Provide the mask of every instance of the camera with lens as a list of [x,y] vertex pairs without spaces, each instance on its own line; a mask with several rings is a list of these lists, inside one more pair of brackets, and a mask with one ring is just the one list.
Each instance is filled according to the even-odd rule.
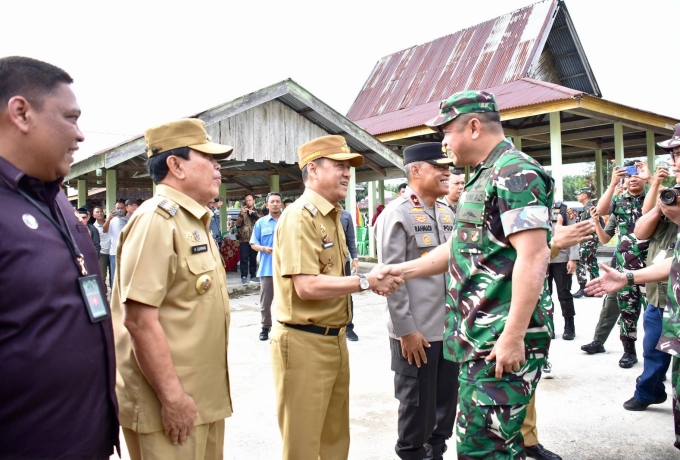
[[676,203],[678,196],[680,196],[680,184],[676,184],[673,188],[664,189],[660,194],[659,198],[662,203],[666,205],[672,205]]

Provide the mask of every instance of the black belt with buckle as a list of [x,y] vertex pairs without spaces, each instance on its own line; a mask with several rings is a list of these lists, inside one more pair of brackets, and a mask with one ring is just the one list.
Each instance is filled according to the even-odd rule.
[[309,325],[299,325],[284,323],[280,323],[285,327],[299,330],[320,335],[329,336],[338,336],[340,332],[346,328],[344,326],[339,328],[327,327],[319,326],[311,324]]

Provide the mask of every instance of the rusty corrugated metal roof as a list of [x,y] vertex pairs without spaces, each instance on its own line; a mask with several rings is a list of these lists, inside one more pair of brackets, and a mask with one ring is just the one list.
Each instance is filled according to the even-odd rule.
[[[583,96],[584,92],[554,84],[526,78],[486,89],[496,96],[500,111],[526,106],[553,101],[573,99]],[[379,116],[356,121],[355,123],[374,136],[405,129],[422,126],[437,114],[440,101],[438,100],[429,103]]]
[[459,90],[490,88],[528,76],[528,72],[540,54],[559,6],[558,0],[546,0],[427,43],[404,50],[382,58],[377,64],[347,115],[350,120],[363,120],[434,103]]

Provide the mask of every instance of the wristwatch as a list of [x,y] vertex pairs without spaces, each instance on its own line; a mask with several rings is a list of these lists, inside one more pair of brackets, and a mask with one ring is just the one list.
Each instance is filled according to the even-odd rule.
[[367,279],[365,275],[360,274],[356,275],[360,278],[359,286],[361,291],[364,291],[370,288],[370,281]]
[[634,275],[632,272],[627,272],[626,275],[627,281],[627,285],[630,286],[635,286]]

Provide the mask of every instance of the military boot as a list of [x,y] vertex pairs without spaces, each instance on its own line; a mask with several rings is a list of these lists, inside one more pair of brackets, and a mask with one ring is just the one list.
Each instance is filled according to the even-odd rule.
[[579,290],[575,293],[573,295],[574,298],[580,298],[584,296],[585,294],[585,285],[581,285]]
[[622,357],[619,362],[619,366],[622,368],[631,368],[634,364],[638,362],[634,341],[622,341],[624,349],[624,353]]
[[447,447],[445,443],[432,445],[427,443],[423,445],[426,451],[426,457],[424,457],[424,460],[443,460],[443,454],[447,451]]
[[574,317],[570,317],[572,318],[565,318],[565,327],[564,332],[562,338],[565,340],[574,340],[575,336],[575,332]]
[[604,353],[606,352],[602,342],[595,340],[593,342],[585,345],[581,346],[581,349],[589,354]]

